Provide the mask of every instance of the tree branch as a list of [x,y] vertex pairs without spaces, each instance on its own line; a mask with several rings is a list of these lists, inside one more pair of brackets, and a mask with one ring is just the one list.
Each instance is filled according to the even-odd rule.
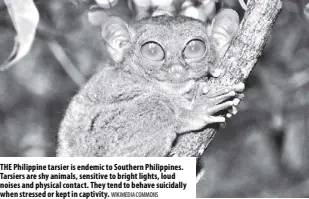
[[[248,8],[236,34],[227,52],[217,67],[224,70],[224,75],[218,78],[211,79],[206,83],[212,91],[222,87],[245,81],[253,69],[258,59],[262,52],[263,48],[270,33],[270,31],[282,6],[282,0],[252,0],[248,6]],[[207,128],[200,132],[194,132],[182,135],[177,140],[169,156],[187,156],[200,157],[212,140],[219,128],[218,124]]]

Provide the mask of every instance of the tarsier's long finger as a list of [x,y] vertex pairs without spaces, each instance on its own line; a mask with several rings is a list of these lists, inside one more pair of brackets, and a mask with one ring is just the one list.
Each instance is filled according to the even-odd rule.
[[207,109],[207,112],[211,115],[223,110],[225,110],[232,107],[233,106],[235,106],[235,103],[232,101],[229,101],[225,102],[221,104],[219,104]]
[[225,117],[221,116],[209,116],[205,117],[205,122],[206,120],[207,124],[216,123],[225,123],[226,120]]
[[220,95],[216,97],[213,97],[213,101],[217,103],[215,104],[218,104],[226,100],[228,100],[228,99],[236,96],[236,92],[235,91],[231,91],[225,94],[221,95]]
[[233,100],[233,101],[235,105],[235,106],[239,105],[239,104],[241,100],[242,99],[236,98],[234,99]]

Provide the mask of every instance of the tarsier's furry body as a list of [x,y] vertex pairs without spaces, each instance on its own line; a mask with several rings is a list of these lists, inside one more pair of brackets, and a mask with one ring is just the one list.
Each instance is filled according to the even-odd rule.
[[[214,116],[217,112],[228,109],[237,104],[233,99],[237,98],[237,93],[243,90],[242,85],[237,85],[211,93],[203,92],[202,82],[212,76],[212,68],[226,47],[218,42],[216,35],[221,28],[230,30],[228,22],[226,26],[213,25],[213,34],[203,22],[185,17],[175,17],[161,16],[138,21],[127,29],[122,26],[116,26],[123,32],[128,32],[129,37],[119,36],[119,29],[110,29],[107,49],[111,56],[112,60],[103,70],[94,76],[90,80],[72,100],[60,127],[58,156],[166,156],[170,150],[178,134],[200,130],[210,123],[224,122],[224,116]],[[200,42],[205,43],[206,51],[201,56],[192,58],[195,46],[187,52],[188,45],[204,45]],[[232,35],[224,35],[228,43]]]

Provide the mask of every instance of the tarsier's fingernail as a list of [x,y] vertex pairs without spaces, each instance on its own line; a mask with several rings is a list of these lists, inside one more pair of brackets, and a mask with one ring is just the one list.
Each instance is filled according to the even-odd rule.
[[232,116],[232,114],[231,113],[227,113],[226,116],[227,118],[231,118]]
[[211,71],[211,75],[214,77],[218,77],[222,74],[223,70],[221,69],[215,69]]
[[233,100],[233,104],[236,106],[239,105],[240,101],[240,99],[236,98]]

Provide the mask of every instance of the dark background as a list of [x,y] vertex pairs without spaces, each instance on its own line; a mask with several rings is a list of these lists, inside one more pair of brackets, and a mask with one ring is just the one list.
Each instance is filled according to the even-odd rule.
[[[203,157],[206,171],[204,177],[197,186],[197,197],[309,197],[309,66],[309,24],[306,17],[307,11],[303,5],[307,2],[284,0],[283,9],[276,22],[263,54],[247,82],[246,98],[239,107],[239,113],[227,122],[226,128],[220,130]],[[91,26],[88,21],[87,10],[92,2],[84,0],[37,0],[36,4],[40,13],[40,22],[34,44],[28,55],[12,68],[0,73],[0,156],[55,156],[58,127],[71,97],[78,91],[79,87],[69,74],[73,67],[78,69],[79,73],[85,80],[102,68],[103,62],[107,59],[98,29]],[[4,4],[0,0],[0,60],[2,63],[12,50],[15,32]],[[122,17],[129,22],[133,16],[123,0],[119,0],[118,6],[106,12]],[[231,7],[243,13],[237,1],[233,0],[223,0],[218,3],[218,7]],[[56,46],[62,50],[67,58],[63,59],[57,58],[58,51],[52,48]]]

